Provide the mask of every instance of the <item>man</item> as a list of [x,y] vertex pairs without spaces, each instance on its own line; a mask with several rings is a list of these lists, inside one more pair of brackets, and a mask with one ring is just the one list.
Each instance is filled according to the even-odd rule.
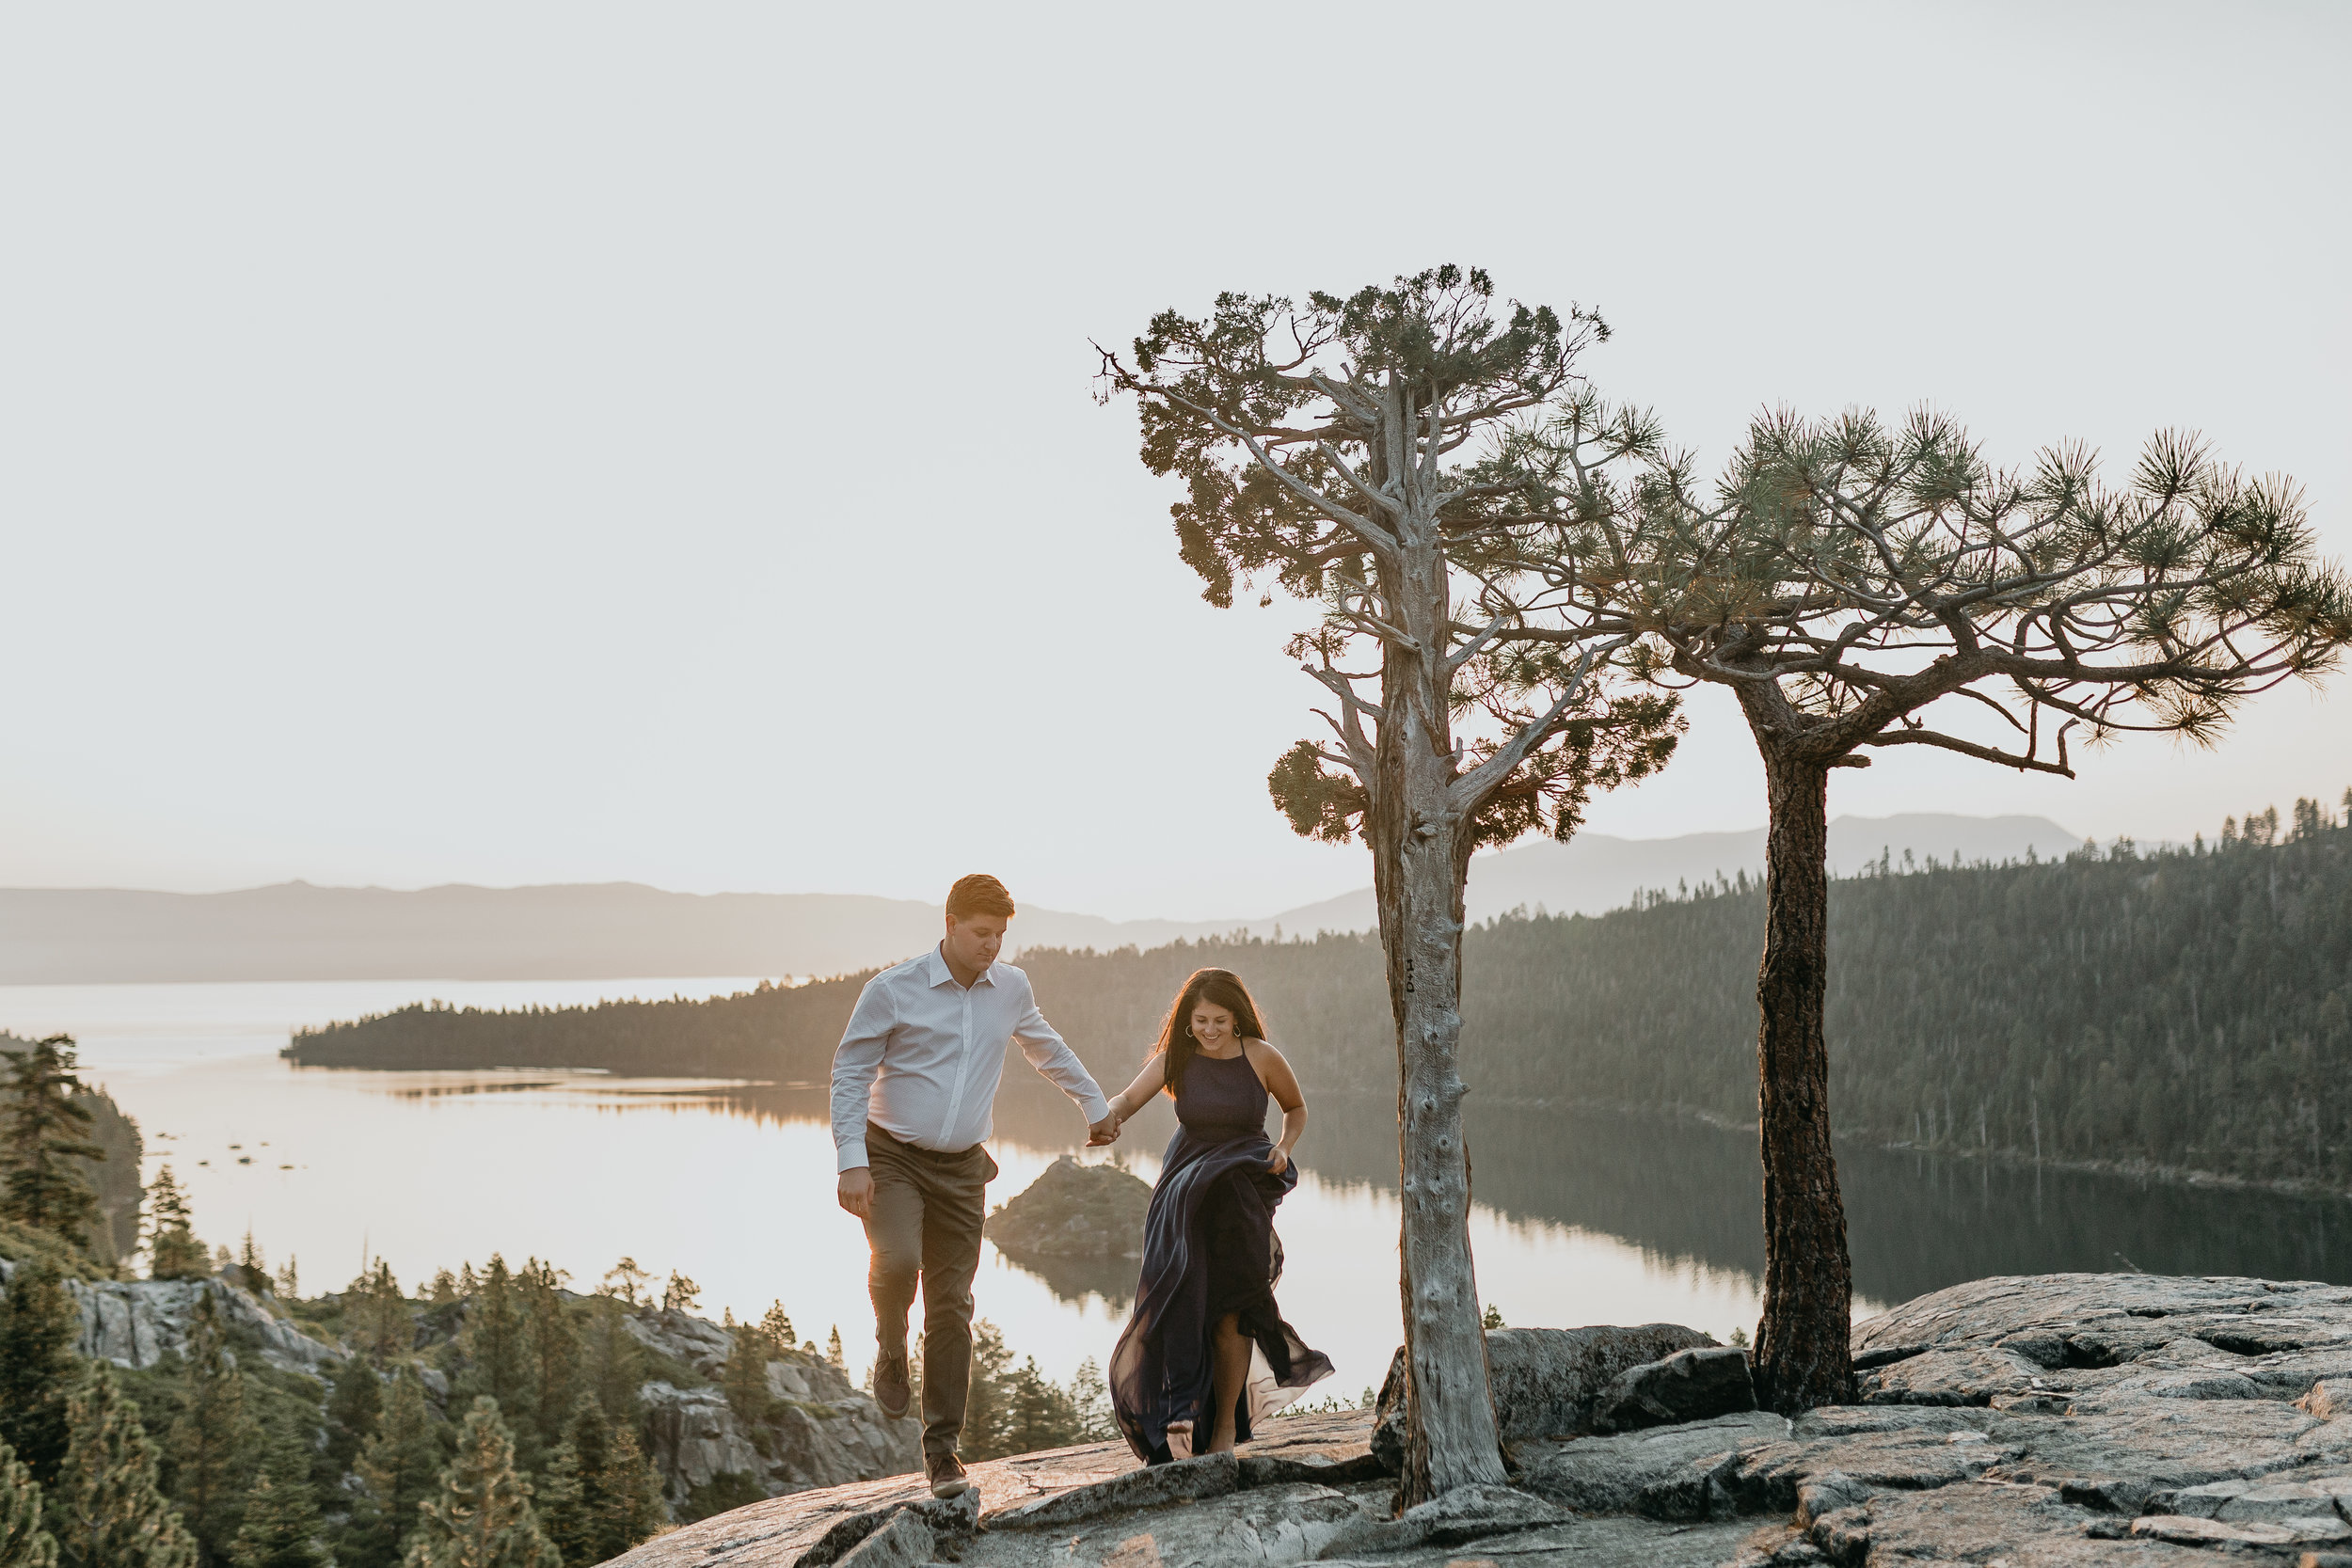
[[1041,1016],[1023,971],[995,960],[1016,907],[1000,881],[975,874],[955,881],[947,898],[944,938],[938,947],[875,975],[863,990],[834,1061],[831,1103],[841,1207],[864,1221],[872,1251],[869,1288],[877,1321],[876,1398],[886,1416],[904,1417],[911,1400],[906,1323],[919,1275],[924,1301],[923,1448],[933,1496],[957,1497],[970,1485],[956,1452],[969,1393],[974,1280],[981,1239],[985,1184],[998,1173],[985,1148],[1009,1040],[1017,1040],[1033,1068],[1070,1096],[1088,1118],[1090,1145],[1110,1144],[1119,1134],[1104,1096],[1075,1054]]

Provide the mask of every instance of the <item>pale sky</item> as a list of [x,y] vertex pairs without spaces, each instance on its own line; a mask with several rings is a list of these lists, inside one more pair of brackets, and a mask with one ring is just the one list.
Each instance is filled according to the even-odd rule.
[[[222,889],[286,879],[405,885],[629,879],[686,890],[839,891],[935,898],[955,874],[991,868],[1028,902],[1124,917],[1262,914],[1365,883],[1365,854],[1292,838],[1263,785],[1313,696],[1279,650],[1295,611],[1214,611],[1174,553],[1166,485],[1136,462],[1131,410],[1094,404],[1089,337],[1124,344],[1160,307],[1203,309],[1216,291],[1343,291],[1447,260],[1488,267],[1509,295],[1598,307],[1617,332],[1586,367],[1609,396],[1649,403],[1711,468],[1756,408],[1946,407],[2002,463],[2079,437],[2122,467],[2154,428],[2196,426],[2234,462],[2299,478],[2331,555],[2352,554],[2351,8],[2337,5],[799,7],[542,5],[11,7],[0,24],[0,565],[9,595],[0,705],[0,884]],[[1833,811],[2040,812],[2084,834],[2185,838],[2233,813],[2352,785],[2352,675],[2261,701],[2217,752],[2130,739],[2065,783],[1921,752],[1836,780]],[[1684,754],[1660,780],[1595,805],[1594,829],[1642,837],[1759,824],[1760,770],[1726,706],[1701,700]]]

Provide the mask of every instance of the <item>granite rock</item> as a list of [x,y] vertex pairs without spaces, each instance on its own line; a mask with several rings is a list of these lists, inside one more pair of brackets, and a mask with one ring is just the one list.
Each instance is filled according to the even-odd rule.
[[[66,1281],[66,1288],[80,1310],[82,1327],[74,1347],[79,1354],[130,1369],[147,1368],[185,1344],[200,1301],[209,1295],[230,1333],[233,1351],[247,1350],[278,1370],[318,1376],[328,1372],[348,1356],[342,1348],[310,1337],[291,1323],[277,1316],[259,1297],[222,1277],[196,1280]],[[11,1270],[0,1260],[0,1282]]]
[[[1573,1329],[1527,1328],[1489,1330],[1486,1338],[1496,1412],[1504,1442],[1581,1434],[1594,1431],[1597,1402],[1613,1380],[1633,1367],[1661,1360],[1681,1351],[1716,1344],[1710,1337],[1681,1325],[1656,1323],[1635,1326],[1597,1325]],[[1372,1449],[1390,1469],[1401,1468],[1404,1418],[1404,1350],[1396,1351],[1375,1404],[1378,1419]]]
[[1026,1189],[990,1213],[983,1233],[1009,1258],[1140,1259],[1152,1187],[1127,1171],[1108,1164],[1084,1164],[1066,1154],[1048,1166]]
[[1755,1410],[1756,1402],[1745,1351],[1730,1347],[1704,1347],[1678,1352],[1662,1359],[1630,1368],[1617,1376],[1596,1401],[1595,1431],[1619,1432],[1701,1420]]

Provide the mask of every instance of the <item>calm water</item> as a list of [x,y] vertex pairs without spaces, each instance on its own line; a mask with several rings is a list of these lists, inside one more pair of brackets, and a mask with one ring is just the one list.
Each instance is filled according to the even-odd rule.
[[[250,1227],[273,1265],[295,1257],[306,1293],[342,1287],[373,1254],[410,1283],[495,1252],[548,1258],[587,1288],[624,1254],[659,1275],[678,1268],[702,1285],[704,1310],[755,1318],[780,1298],[805,1338],[839,1325],[855,1371],[871,1356],[862,1230],[833,1204],[833,1159],[821,1089],[534,1071],[397,1073],[289,1068],[275,1056],[291,1029],[436,996],[463,1005],[499,1006],[723,991],[752,980],[518,982],[392,982],[0,988],[0,1029],[76,1034],[87,1077],[105,1085],[146,1132],[149,1176],[167,1160],[190,1191],[201,1236],[232,1243]],[[1755,1321],[1762,1257],[1752,1137],[1588,1114],[1477,1106],[1472,1101],[1475,1244],[1481,1294],[1515,1324],[1679,1321],[1723,1335]],[[1994,1273],[2119,1269],[2352,1280],[2352,1204],[2033,1171],[1854,1149],[1841,1154],[1861,1314],[1957,1281]],[[1327,1389],[1351,1399],[1380,1377],[1398,1337],[1393,1111],[1386,1098],[1314,1098],[1301,1154],[1302,1182],[1278,1218],[1289,1259],[1285,1312],[1339,1367]],[[1106,1354],[1123,1318],[1129,1267],[1030,1273],[989,1249],[977,1285],[980,1312],[1056,1377]],[[993,1203],[1010,1197],[1085,1135],[1076,1113],[1014,1057],[999,1106]],[[1132,1123],[1118,1155],[1149,1180],[1171,1124],[1164,1108]]]

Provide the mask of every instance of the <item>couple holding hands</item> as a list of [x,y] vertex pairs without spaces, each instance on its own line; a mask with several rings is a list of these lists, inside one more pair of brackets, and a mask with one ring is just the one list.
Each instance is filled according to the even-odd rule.
[[[1306,1126],[1306,1105],[1289,1064],[1270,1043],[1247,988],[1227,970],[1196,971],[1171,1005],[1155,1048],[1132,1084],[1109,1099],[1040,1011],[1023,971],[996,959],[1016,907],[998,879],[981,874],[958,879],[947,897],[944,938],[934,949],[877,974],[865,986],[833,1063],[831,1106],[841,1207],[863,1220],[873,1254],[868,1284],[877,1320],[876,1399],[887,1416],[905,1416],[913,1399],[906,1326],[918,1282],[924,1298],[923,1452],[933,1495],[956,1497],[970,1485],[956,1452],[969,1389],[974,1279],[981,1243],[985,1185],[998,1171],[984,1147],[1009,1040],[1088,1117],[1090,1147],[1114,1143],[1124,1122],[1161,1091],[1172,1096],[1179,1122],[1151,1201],[1135,1307],[1104,1373],[1119,1427],[1144,1463],[1168,1463],[1172,1431],[1196,1452],[1224,1451],[1250,1435],[1250,1423],[1332,1370],[1281,1318],[1272,1291],[1281,1266],[1272,1212],[1298,1180],[1290,1156]],[[1269,1100],[1283,1110],[1279,1138],[1265,1133]]]

